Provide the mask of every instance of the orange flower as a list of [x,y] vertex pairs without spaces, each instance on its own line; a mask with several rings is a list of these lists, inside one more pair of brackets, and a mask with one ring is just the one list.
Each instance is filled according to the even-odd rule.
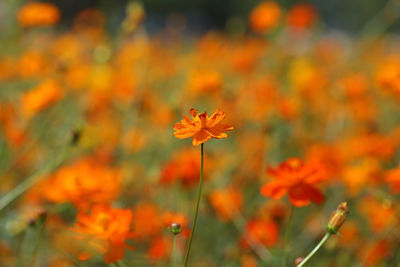
[[389,183],[391,191],[393,194],[397,194],[400,193],[400,167],[397,167],[397,168],[387,171],[385,177],[386,182]]
[[297,4],[290,9],[288,13],[287,24],[292,27],[301,28],[307,28],[314,24],[316,19],[317,13],[313,5],[305,3],[300,3],[302,4]]
[[267,247],[270,247],[276,244],[278,240],[278,230],[279,232],[278,226],[275,222],[269,219],[253,219],[247,222],[245,236],[241,241],[242,246],[248,247],[248,241],[258,242]]
[[398,222],[397,213],[396,215],[396,210],[393,204],[390,200],[385,199],[382,201],[375,198],[371,196],[367,196],[367,197],[363,199],[359,206],[360,213],[364,216],[370,227],[371,231],[375,234],[380,234],[384,233],[395,226]]
[[391,248],[394,244],[390,244],[387,240],[373,240],[363,246],[359,251],[359,257],[363,264],[363,266],[378,266],[379,262],[383,260],[386,257],[393,253]]
[[169,162],[165,164],[161,171],[160,182],[167,185],[172,183],[178,180],[185,188],[189,188],[198,184],[201,164],[197,151],[193,150],[184,150],[178,152],[172,156],[172,158]]
[[58,83],[53,80],[48,80],[43,82],[39,85],[30,91],[23,95],[22,100],[22,111],[25,117],[29,118],[56,102],[62,97],[61,89]]
[[278,199],[287,193],[288,193],[290,201],[294,206],[307,206],[311,201],[317,204],[323,202],[324,198],[323,194],[313,185],[327,178],[326,177],[326,173],[320,164],[310,163],[306,164],[301,160],[297,158],[290,158],[282,163],[276,168],[268,168],[266,172],[275,178],[275,180],[261,187],[261,192],[264,196],[268,196],[274,199]]
[[195,92],[202,93],[218,91],[222,88],[222,79],[220,73],[216,71],[211,70],[205,71],[196,70],[191,73],[189,77],[188,83],[189,89]]
[[221,220],[226,221],[232,219],[240,209],[242,206],[243,201],[243,197],[241,193],[238,189],[232,188],[225,189],[215,190],[210,194],[210,202],[214,208],[217,212]]
[[60,18],[60,11],[55,5],[48,3],[33,2],[29,2],[19,10],[17,17],[20,25],[24,27],[39,26],[47,26],[52,25],[58,22]]
[[233,126],[220,123],[225,117],[225,113],[218,108],[209,118],[206,112],[198,114],[197,110],[192,108],[189,112],[193,119],[191,119],[187,116],[183,115],[184,119],[179,123],[174,124],[174,134],[178,139],[182,139],[194,136],[193,137],[193,145],[197,146],[213,138],[225,138],[228,136],[223,132],[234,130]]
[[40,194],[52,202],[59,203],[71,202],[80,209],[84,209],[93,203],[107,203],[115,198],[119,193],[121,177],[118,171],[95,162],[95,159],[82,159],[68,166],[63,167],[58,170],[56,174],[52,175],[42,183],[38,185],[39,194]]
[[[104,262],[109,263],[114,262],[124,258],[124,248],[133,249],[125,243],[125,240],[134,237],[131,231],[132,215],[132,211],[128,209],[124,209],[112,208],[108,205],[97,205],[92,208],[91,214],[81,213],[77,214],[77,221],[73,229],[76,233],[80,234],[79,238],[88,241],[88,248],[93,248],[95,252],[99,252],[104,255]],[[91,257],[91,251],[80,253],[79,259],[84,260]]]
[[139,203],[133,210],[133,231],[138,238],[143,239],[154,236],[159,233],[163,226],[162,216],[161,215],[158,208],[152,204],[148,203]]
[[167,258],[170,253],[171,248],[170,247],[171,241],[166,238],[162,236],[161,237],[157,237],[152,240],[150,244],[150,246],[147,252],[147,253],[149,257],[152,261],[158,261],[164,258]]
[[250,26],[252,30],[259,33],[263,33],[268,32],[274,29],[278,25],[281,14],[281,10],[278,4],[272,1],[263,2],[254,8],[250,15],[249,22]]

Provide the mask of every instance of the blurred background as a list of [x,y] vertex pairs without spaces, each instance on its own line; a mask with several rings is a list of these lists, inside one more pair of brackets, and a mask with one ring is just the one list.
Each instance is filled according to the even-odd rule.
[[214,111],[235,129],[221,139],[213,138],[205,143],[205,177],[197,233],[193,242],[192,267],[221,267],[292,266],[298,257],[305,256],[324,235],[328,219],[339,203],[346,201],[351,211],[338,237],[333,235],[313,259],[313,266],[324,267],[391,267],[400,264],[400,74],[399,1],[358,0],[302,1],[212,1],[148,0],[144,1],[78,0],[30,1],[0,0],[0,266],[58,267],[95,266],[170,266],[173,237],[168,229],[174,221],[181,224],[182,232],[177,238],[177,259],[182,262],[193,219],[193,210],[201,166],[199,146],[194,146],[191,138],[179,139],[174,136],[174,126],[193,108],[212,115]]
[[[151,32],[156,32],[165,26],[166,20],[172,16],[179,14],[185,18],[186,24],[190,33],[199,34],[211,29],[215,29],[224,30],[232,19],[246,24],[247,16],[253,7],[262,1],[256,0],[243,1],[239,0],[230,0],[229,2],[208,0],[195,0],[191,1],[177,0],[146,0],[142,2],[147,14],[146,27]],[[283,0],[277,1],[281,7],[287,9],[295,4],[304,3],[310,3],[316,8],[323,24],[328,29],[334,29],[350,33],[356,33],[362,30],[365,25],[385,6],[390,2],[397,2],[388,0],[369,0],[371,1],[357,0],[349,1],[345,0],[309,1]],[[62,16],[61,25],[70,25],[73,19],[78,13],[84,9],[96,7],[107,15],[107,27],[111,30],[115,29],[124,18],[126,4],[130,1],[126,0],[109,1],[107,0],[53,0],[45,2],[50,2],[56,5],[62,11]],[[16,7],[27,1],[20,0],[2,0],[0,4],[0,23],[4,26],[15,19],[12,15]],[[390,27],[390,31],[395,31],[399,29],[399,23],[397,22]],[[399,12],[399,7],[389,9],[387,13],[394,13]]]

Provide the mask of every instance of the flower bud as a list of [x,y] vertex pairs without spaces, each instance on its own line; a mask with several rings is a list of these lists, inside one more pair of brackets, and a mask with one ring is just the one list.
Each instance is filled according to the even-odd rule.
[[346,202],[342,202],[338,207],[332,214],[328,223],[327,227],[327,231],[331,234],[336,234],[339,229],[344,222],[349,211],[348,206]]
[[179,234],[182,230],[181,225],[178,223],[172,223],[170,229],[171,233],[175,235]]

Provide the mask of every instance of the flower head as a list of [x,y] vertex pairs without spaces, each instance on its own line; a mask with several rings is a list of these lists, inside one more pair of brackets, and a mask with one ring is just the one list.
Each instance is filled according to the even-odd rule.
[[58,22],[60,18],[60,12],[58,8],[54,5],[49,3],[43,3],[34,1],[28,3],[21,8],[18,12],[18,20],[21,26],[25,27],[38,26],[47,26],[52,25]]
[[297,158],[291,158],[280,164],[277,168],[268,168],[267,173],[276,179],[265,185],[261,188],[261,192],[264,196],[268,196],[274,199],[278,199],[287,193],[288,193],[290,201],[294,206],[307,206],[311,201],[317,204],[321,203],[325,198],[318,188],[315,187],[315,184],[325,179],[326,177],[326,173],[323,167],[319,164],[309,163],[306,164],[301,160]]
[[348,206],[346,202],[341,202],[343,203],[340,203],[337,209],[332,213],[329,221],[327,227],[327,231],[332,234],[336,234],[339,229],[343,224],[346,219],[347,214],[348,216],[349,210]]
[[254,8],[251,13],[249,19],[249,23],[252,30],[257,33],[266,33],[271,31],[277,27],[282,13],[280,6],[276,2],[272,1],[264,1]]
[[63,96],[62,90],[60,86],[56,81],[52,80],[46,80],[31,90],[25,93],[22,97],[22,112],[25,117],[29,118],[53,104],[60,100]]
[[174,124],[174,136],[180,139],[188,138],[193,136],[193,145],[197,146],[213,138],[217,138],[219,139],[228,137],[225,131],[230,131],[234,129],[233,126],[220,123],[225,117],[225,113],[218,108],[209,118],[206,112],[199,114],[198,115],[198,111],[192,108],[189,112],[192,118],[192,120],[188,115],[183,115],[184,119],[179,123]]
[[[124,209],[112,208],[108,205],[95,205],[92,209],[91,214],[81,213],[77,214],[77,221],[73,229],[76,233],[80,234],[80,238],[88,241],[88,249],[93,248],[94,252],[99,252],[104,255],[104,259],[106,263],[116,262],[124,257],[124,248],[133,249],[125,243],[126,239],[133,237],[131,230],[132,216],[132,211],[128,209]],[[82,260],[84,260],[91,257],[91,251],[84,252],[78,257]]]
[[71,202],[80,210],[85,210],[93,204],[97,204],[108,203],[114,199],[118,194],[120,190],[120,184],[121,178],[119,170],[96,163],[96,160],[91,158],[83,158],[69,165],[60,168],[56,173],[51,175],[36,187],[36,192],[32,194],[39,194],[39,198],[44,198],[52,202],[59,203]]

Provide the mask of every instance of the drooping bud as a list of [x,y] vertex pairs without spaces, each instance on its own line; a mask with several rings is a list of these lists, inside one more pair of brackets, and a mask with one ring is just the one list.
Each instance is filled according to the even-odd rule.
[[346,202],[341,202],[338,207],[332,214],[328,223],[327,227],[327,231],[331,234],[336,234],[337,232],[344,222],[349,212],[348,206]]
[[170,229],[171,233],[175,235],[179,234],[180,232],[181,234],[182,229],[180,224],[178,223],[172,223]]

